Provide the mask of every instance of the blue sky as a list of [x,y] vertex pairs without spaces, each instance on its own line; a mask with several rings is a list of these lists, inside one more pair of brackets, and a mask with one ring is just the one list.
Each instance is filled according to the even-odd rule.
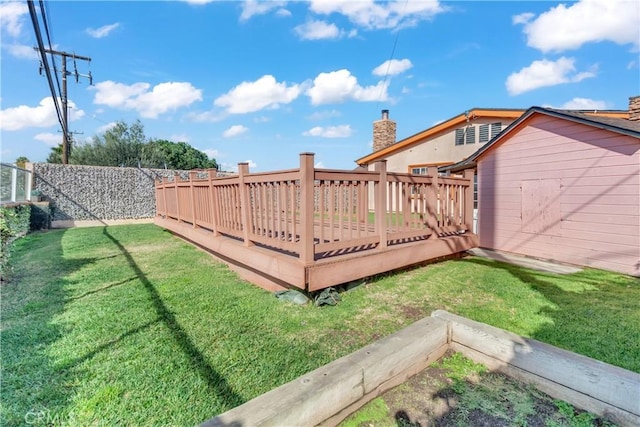
[[[94,85],[69,77],[70,127],[80,142],[100,133],[119,119],[131,123],[140,118],[148,137],[187,142],[215,158],[227,170],[233,170],[238,162],[248,161],[253,172],[297,167],[300,152],[315,152],[317,167],[352,169],[355,160],[371,152],[372,121],[379,119],[381,109],[390,109],[390,117],[397,122],[397,139],[402,139],[471,108],[527,108],[534,105],[587,109],[627,109],[628,97],[640,94],[639,48],[640,40],[640,1],[584,0],[563,3],[548,1],[387,1],[347,0],[299,2],[269,1],[47,1],[45,6],[53,48],[93,58],[91,63],[77,61],[78,73],[92,72]],[[44,161],[61,136],[46,79],[38,74],[39,61],[34,50],[35,38],[26,2],[0,2],[1,36],[1,161],[10,162],[23,155],[34,161]]]

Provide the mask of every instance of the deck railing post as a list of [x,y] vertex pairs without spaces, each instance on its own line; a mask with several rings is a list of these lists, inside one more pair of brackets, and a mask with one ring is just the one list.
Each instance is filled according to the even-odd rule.
[[162,211],[163,207],[160,206],[161,197],[163,201],[164,199],[164,195],[161,191],[162,182],[162,178],[160,177],[155,179],[154,184],[156,203],[156,216],[162,216]]
[[216,193],[213,183],[213,179],[217,177],[217,169],[208,169],[208,182],[210,194],[211,211],[212,215],[213,233],[214,237],[219,235],[218,226],[218,208],[217,204]]
[[181,223],[180,210],[180,203],[178,182],[181,179],[179,173],[176,172],[174,175],[174,186],[175,190],[176,208],[176,213],[177,221]]
[[240,200],[241,216],[244,246],[251,246],[252,244],[249,238],[251,225],[250,206],[249,192],[245,183],[245,177],[249,172],[249,165],[246,161],[242,163],[238,163],[239,185]]
[[190,186],[189,190],[190,196],[190,202],[192,217],[192,228],[197,228],[196,222],[195,199],[193,180],[194,180],[197,174],[197,171],[190,171],[189,174],[189,182]]
[[163,203],[163,215],[162,215],[166,220],[167,216],[167,198],[166,185],[168,181],[168,177],[164,176],[166,177],[162,177],[160,183],[162,187]]
[[300,233],[300,245],[299,258],[304,264],[313,263],[315,257],[314,248],[314,183],[315,179],[314,166],[314,153],[300,153],[300,185],[301,189],[300,194],[300,218],[301,222]]
[[468,232],[473,232],[473,226],[474,192],[474,181],[475,171],[472,169],[468,169],[464,171],[464,178],[469,180],[469,185],[466,189],[464,197],[464,222]]
[[387,177],[387,167],[386,160],[382,160],[375,163],[375,169],[379,174],[379,178],[374,196],[375,200],[375,225],[380,241],[378,247],[379,249],[383,249],[387,247],[387,226],[386,222],[387,212],[387,192],[388,188]]
[[431,238],[438,238],[437,230],[439,222],[438,217],[440,214],[438,207],[438,196],[439,192],[438,190],[439,182],[437,168],[435,168],[434,172],[432,176],[431,183],[427,188],[427,192],[426,196],[427,200],[427,226],[432,232]]

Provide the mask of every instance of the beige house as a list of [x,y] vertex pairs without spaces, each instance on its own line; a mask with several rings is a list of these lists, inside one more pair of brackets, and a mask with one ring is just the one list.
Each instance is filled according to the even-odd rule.
[[383,110],[381,120],[373,122],[373,152],[355,161],[359,166],[371,168],[376,161],[387,160],[387,170],[391,172],[422,174],[434,173],[435,168],[459,162],[472,154],[482,145],[488,142],[510,124],[524,113],[524,109],[490,109],[474,108],[409,137],[396,142],[396,123],[389,119],[388,110]]

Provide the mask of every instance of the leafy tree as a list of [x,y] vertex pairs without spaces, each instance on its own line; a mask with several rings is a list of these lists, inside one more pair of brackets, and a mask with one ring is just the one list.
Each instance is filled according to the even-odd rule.
[[154,140],[149,143],[149,152],[161,159],[166,163],[167,168],[186,170],[196,169],[217,168],[217,162],[213,159],[209,159],[205,153],[195,148],[184,142],[175,143],[167,140]]
[[29,162],[29,160],[28,158],[24,156],[21,156],[17,158],[15,162],[16,166],[23,168],[25,167],[25,163]]
[[62,148],[63,150],[62,144],[59,145],[55,147],[52,147],[48,157],[46,161],[48,163],[62,164]]
[[138,121],[130,126],[121,121],[101,135],[94,136],[92,142],[76,146],[72,152],[70,163],[76,164],[110,166],[126,166],[130,167],[143,166],[147,166],[142,164],[142,157],[143,147],[147,142],[144,133],[143,125]]
[[[146,138],[142,123],[138,121],[131,125],[121,121],[103,134],[94,136],[90,142],[75,146],[70,158],[70,164],[109,166],[119,166],[157,168],[182,169],[186,170],[204,168],[218,168],[215,159],[209,159],[206,154],[183,142],[175,142],[164,140],[150,140]],[[53,147],[47,161],[51,163],[61,163],[62,147]]]

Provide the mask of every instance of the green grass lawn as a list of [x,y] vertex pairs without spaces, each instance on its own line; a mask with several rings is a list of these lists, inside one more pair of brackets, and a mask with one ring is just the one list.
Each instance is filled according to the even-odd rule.
[[343,294],[337,307],[319,308],[282,303],[271,294],[244,281],[207,254],[151,224],[62,230],[33,234],[18,241],[10,259],[11,279],[1,287],[1,425],[23,425],[27,423],[82,425],[194,425],[397,330],[440,308],[638,372],[640,368],[640,280],[594,269],[563,276],[543,273],[475,257],[449,261],[378,277]]

